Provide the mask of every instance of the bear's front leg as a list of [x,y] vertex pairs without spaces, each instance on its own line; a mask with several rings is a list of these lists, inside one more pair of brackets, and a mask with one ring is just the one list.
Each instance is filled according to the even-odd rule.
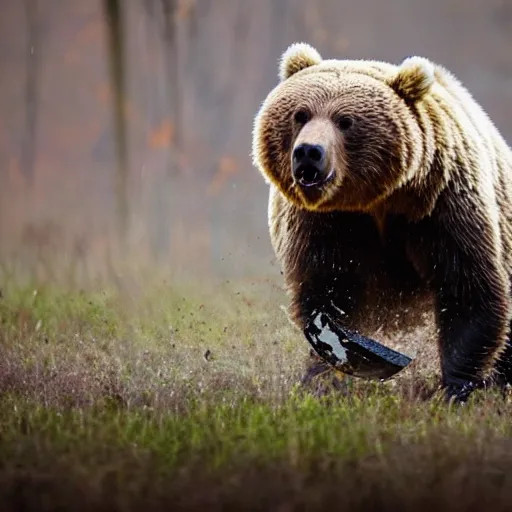
[[[300,284],[290,287],[291,299],[290,310],[290,316],[293,322],[302,330],[313,321],[315,316],[319,311],[327,313],[343,325],[349,323],[353,312],[357,310],[364,283],[356,273],[344,272],[334,273],[310,269],[303,274]],[[342,375],[312,350],[310,350],[309,359],[305,373],[301,380],[302,385],[309,386],[313,385],[320,394],[331,388],[341,390]]]
[[484,215],[468,219],[467,214],[457,215],[457,209],[453,207],[444,215],[439,215],[421,223],[415,239],[416,245],[411,256],[423,266],[423,274],[428,275],[436,297],[436,314],[439,331],[439,341],[442,377],[442,384],[448,399],[464,403],[475,388],[483,385],[486,371],[492,367],[499,352],[505,346],[509,319],[509,289],[506,274],[501,266],[496,231]]
[[473,390],[484,384],[484,372],[490,368],[498,351],[503,344],[504,310],[503,298],[500,292],[491,286],[486,287],[476,279],[472,279],[461,273],[454,279],[467,280],[467,292],[458,295],[448,284],[439,288],[437,295],[437,316],[440,333],[442,383],[448,398],[460,402],[465,402]]

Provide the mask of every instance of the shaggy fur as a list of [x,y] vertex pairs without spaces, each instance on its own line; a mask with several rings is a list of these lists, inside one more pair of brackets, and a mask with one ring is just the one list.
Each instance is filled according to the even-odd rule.
[[[342,309],[345,324],[364,333],[364,306],[378,307],[384,316],[391,301],[403,308],[431,292],[435,307],[443,384],[449,395],[462,400],[496,368],[504,383],[512,381],[512,350],[507,342],[511,319],[510,285],[512,266],[512,153],[499,131],[466,89],[448,70],[421,57],[409,57],[398,66],[378,61],[322,60],[317,50],[304,43],[294,44],[284,53],[279,66],[280,83],[268,94],[255,119],[253,135],[253,162],[270,186],[268,218],[271,242],[282,268],[291,299],[290,317],[302,329],[316,307]],[[322,145],[335,177],[319,187],[303,188],[294,181],[291,170],[292,152],[298,141]]]

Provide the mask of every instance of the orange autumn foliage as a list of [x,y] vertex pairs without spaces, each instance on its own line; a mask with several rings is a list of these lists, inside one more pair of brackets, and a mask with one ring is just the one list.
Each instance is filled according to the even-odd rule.
[[169,120],[165,120],[157,126],[150,134],[148,140],[148,144],[150,148],[155,149],[162,149],[170,147],[173,143],[175,132],[173,124]]

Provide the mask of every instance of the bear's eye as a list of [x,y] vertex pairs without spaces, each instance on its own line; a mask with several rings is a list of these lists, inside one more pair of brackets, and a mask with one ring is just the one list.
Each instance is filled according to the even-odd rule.
[[301,125],[305,125],[309,120],[310,116],[308,112],[304,110],[298,110],[294,115],[294,120],[297,124]]
[[339,116],[337,120],[337,124],[338,128],[342,131],[345,131],[349,129],[353,126],[354,122],[354,121],[351,117],[347,116]]

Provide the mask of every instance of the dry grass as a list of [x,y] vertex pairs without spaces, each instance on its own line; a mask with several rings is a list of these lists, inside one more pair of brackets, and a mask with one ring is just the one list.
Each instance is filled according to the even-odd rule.
[[433,396],[437,380],[422,344],[418,330],[411,351],[423,354],[417,364],[392,382],[379,384],[348,380],[343,390],[320,397],[297,386],[309,347],[287,322],[279,306],[287,299],[271,282],[221,283],[198,286],[171,282],[120,289],[77,290],[6,281],[0,301],[0,510],[197,510],[201,509],[310,510],[333,508],[357,510],[508,510],[512,497],[511,404],[495,392],[478,392],[466,407],[451,410]]

